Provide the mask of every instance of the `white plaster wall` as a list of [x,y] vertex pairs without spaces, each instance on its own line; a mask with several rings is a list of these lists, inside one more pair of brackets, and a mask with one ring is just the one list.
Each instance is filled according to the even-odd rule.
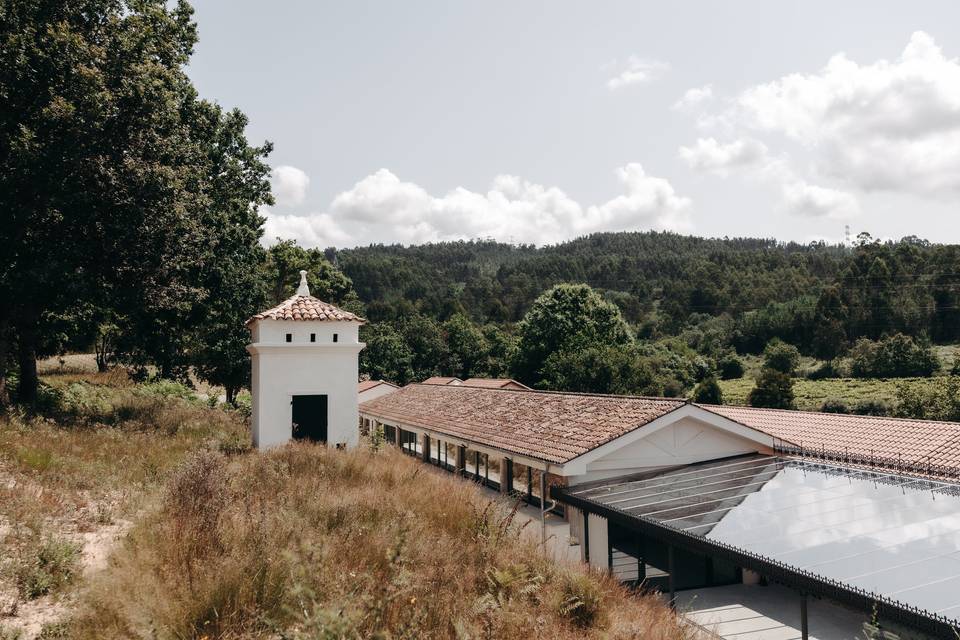
[[273,344],[286,344],[285,339],[286,334],[292,334],[292,344],[311,344],[309,340],[311,333],[316,334],[316,344],[333,344],[333,333],[339,334],[337,344],[346,343],[359,343],[359,322],[271,320],[267,319],[256,322],[251,329],[254,343]]
[[660,469],[760,451],[763,447],[754,442],[691,417],[687,416],[652,433],[648,436],[625,445],[586,465],[587,473],[570,477],[570,485]]
[[[252,357],[252,420],[254,447],[265,448],[286,443],[292,436],[292,397],[296,395],[328,395],[328,445],[344,444],[349,447],[356,446],[359,440],[358,419],[358,353],[365,346],[357,341],[358,323],[315,321],[260,321],[250,329],[257,342],[247,347]],[[286,344],[284,337],[286,333],[293,333],[293,341]],[[317,333],[317,342],[309,343],[309,333]],[[338,343],[332,343],[332,333],[339,333]]]
[[397,391],[398,389],[388,384],[381,384],[359,393],[359,402],[362,403],[388,394]]
[[589,514],[586,520],[586,524],[589,528],[589,550],[590,566],[605,571],[609,569],[608,528],[608,523],[606,518],[595,514]]

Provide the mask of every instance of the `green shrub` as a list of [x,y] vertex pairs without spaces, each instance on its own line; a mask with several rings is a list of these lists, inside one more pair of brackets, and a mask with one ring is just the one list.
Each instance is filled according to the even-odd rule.
[[194,391],[183,383],[171,380],[161,379],[139,385],[138,391],[144,394],[158,396],[166,398],[177,398],[193,402],[198,399]]
[[764,368],[772,369],[791,376],[795,373],[800,361],[800,354],[797,348],[779,339],[775,338],[768,343],[764,350]]
[[954,421],[960,420],[960,377],[954,376],[933,379],[926,385],[917,382],[899,385],[897,392],[896,415],[900,417],[935,420]]
[[560,615],[568,620],[574,625],[583,629],[601,625],[603,613],[603,594],[597,582],[582,574],[577,573],[564,575],[561,591],[562,598],[558,611]]
[[793,409],[794,405],[793,379],[786,373],[772,368],[764,368],[761,373],[754,388],[748,396],[748,402],[750,406],[764,408]]
[[252,449],[252,443],[249,434],[232,431],[218,434],[217,439],[217,448],[219,452],[225,455],[237,455],[245,453]]
[[872,399],[867,399],[856,403],[852,409],[852,413],[859,415],[883,417],[892,415],[893,412],[890,405],[880,400]]
[[819,380],[839,378],[844,377],[838,363],[834,361],[828,361],[808,373],[805,377],[810,380]]
[[15,454],[17,463],[23,468],[33,471],[41,473],[56,465],[56,460],[53,452],[47,449],[25,446],[17,448]]
[[43,626],[40,633],[37,637],[37,640],[68,640],[70,636],[68,627],[66,623],[48,623]]
[[72,542],[58,538],[48,538],[41,543],[29,557],[16,568],[15,578],[18,591],[23,598],[32,599],[48,594],[71,582],[77,576],[80,566],[80,546]]
[[719,385],[714,377],[711,376],[706,378],[698,384],[693,393],[692,400],[698,403],[719,405],[723,404],[722,392]]
[[820,408],[820,411],[825,413],[846,414],[850,414],[850,409],[844,401],[837,399],[827,399]]
[[63,398],[62,392],[58,389],[41,383],[37,391],[37,396],[34,409],[39,413],[48,415],[58,413],[62,410]]
[[851,376],[861,378],[928,377],[940,369],[940,360],[929,344],[919,343],[909,336],[898,333],[875,342],[865,338],[858,340],[850,350],[851,364]]
[[235,400],[235,409],[245,417],[250,417],[252,414],[252,395],[248,392],[243,392],[238,394]]
[[717,369],[722,380],[738,379],[744,376],[745,368],[742,360],[737,356],[735,352],[730,352],[720,357],[717,362]]

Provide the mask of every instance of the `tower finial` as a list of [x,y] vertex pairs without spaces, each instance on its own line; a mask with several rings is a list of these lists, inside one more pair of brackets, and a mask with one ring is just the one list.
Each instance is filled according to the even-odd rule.
[[298,296],[309,296],[310,292],[309,287],[307,281],[307,270],[302,270],[299,272],[301,277],[297,293]]

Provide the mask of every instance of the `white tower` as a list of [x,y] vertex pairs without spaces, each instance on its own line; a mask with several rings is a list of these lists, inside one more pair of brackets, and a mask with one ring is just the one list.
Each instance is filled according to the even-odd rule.
[[253,445],[261,449],[285,443],[292,438],[316,440],[340,447],[354,447],[358,442],[358,355],[364,344],[359,342],[359,326],[365,322],[362,318],[312,297],[307,284],[306,271],[300,271],[301,281],[296,294],[279,305],[255,315],[246,322],[252,336],[252,343],[247,347],[252,359],[252,411]]

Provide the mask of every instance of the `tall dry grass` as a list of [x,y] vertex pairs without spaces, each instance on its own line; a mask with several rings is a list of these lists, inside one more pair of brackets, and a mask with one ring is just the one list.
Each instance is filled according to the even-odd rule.
[[21,601],[75,588],[79,571],[79,544],[81,536],[118,520],[131,518],[148,504],[187,455],[199,449],[237,451],[250,439],[246,420],[234,412],[211,408],[168,385],[133,385],[121,370],[101,374],[73,373],[46,377],[41,412],[29,413],[12,410],[0,415],[0,616],[18,609]]
[[293,444],[268,453],[229,457],[209,451],[196,454],[171,477],[156,508],[139,521],[107,568],[84,593],[68,628],[70,638],[286,638],[292,640],[328,638],[643,638],[651,640],[686,637],[672,613],[655,597],[631,595],[608,577],[550,563],[520,531],[509,512],[467,482],[436,473],[395,451],[338,452],[307,444]]

